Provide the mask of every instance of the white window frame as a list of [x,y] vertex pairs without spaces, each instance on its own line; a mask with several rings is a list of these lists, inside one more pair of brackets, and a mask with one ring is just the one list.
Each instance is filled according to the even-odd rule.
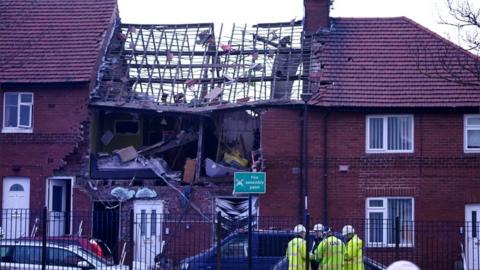
[[[30,92],[5,92],[3,98],[3,110],[2,114],[3,116],[2,129],[1,133],[32,133],[33,131],[33,125],[32,127],[33,119],[33,111],[34,97],[34,93]],[[17,104],[18,108],[17,113],[17,126],[15,127],[6,127],[6,95],[8,94],[17,94],[18,96]],[[20,123],[20,106],[24,105],[22,106],[30,106],[29,125],[27,126],[22,126],[18,123]],[[32,99],[32,102],[21,102],[21,95],[23,94],[27,94],[31,95]]]
[[467,120],[470,118],[480,118],[480,114],[466,114],[468,115],[464,115],[464,152],[467,153],[480,153],[480,148],[468,148],[468,136],[467,131],[470,130],[480,130],[480,125],[469,125],[467,124]]
[[[414,137],[415,139],[414,131],[415,127],[414,118],[414,114],[393,114],[391,115],[367,115],[366,120],[366,126],[365,124],[366,130],[365,142],[366,152],[369,153],[414,153]],[[412,138],[411,149],[405,150],[387,150],[388,138],[388,117],[410,117],[412,120],[412,124],[411,128],[412,130]],[[383,147],[381,148],[370,148],[370,131],[369,127],[371,118],[383,118],[383,143],[382,141]]]
[[[414,247],[415,243],[415,199],[412,197],[367,197],[365,205],[365,214],[366,218],[365,225],[366,247],[387,248],[395,247],[395,243],[388,243],[388,229],[387,225],[388,213],[388,199],[410,199],[412,203],[412,220],[413,226],[412,235],[412,239],[411,243],[400,243],[399,246],[402,247]],[[383,213],[383,242],[370,242],[369,222],[370,213]],[[382,207],[370,207],[370,200],[382,200],[383,204]]]

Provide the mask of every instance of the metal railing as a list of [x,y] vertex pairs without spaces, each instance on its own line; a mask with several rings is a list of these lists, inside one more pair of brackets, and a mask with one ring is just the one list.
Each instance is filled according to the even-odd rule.
[[[298,217],[254,217],[254,228],[252,234],[252,246],[248,247],[248,232],[246,223],[241,216],[238,220],[226,219],[219,214],[210,214],[208,219],[199,215],[178,214],[162,214],[151,209],[95,211],[83,212],[61,212],[49,211],[45,208],[37,211],[22,209],[3,209],[1,213],[0,269],[51,269],[61,267],[65,269],[111,269],[116,265],[123,265],[123,269],[248,269],[248,252],[250,247],[252,254],[252,270],[290,269],[296,264],[298,269],[343,269],[363,269],[383,269],[396,260],[410,260],[423,269],[480,269],[480,249],[479,224],[475,222],[406,221],[400,218],[384,219],[343,219],[331,220],[323,234],[313,231],[313,226],[318,223],[313,217],[309,224],[309,230],[302,239],[291,230],[297,225]],[[354,235],[342,235],[342,227],[350,224],[354,229]]]

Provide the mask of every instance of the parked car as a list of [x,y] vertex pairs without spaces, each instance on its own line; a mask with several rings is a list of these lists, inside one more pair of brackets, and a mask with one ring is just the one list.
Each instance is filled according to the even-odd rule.
[[[83,236],[78,237],[78,236],[67,235],[63,236],[48,236],[47,239],[48,242],[53,243],[64,246],[67,245],[76,245],[81,247],[86,250],[93,252],[96,255],[100,257],[113,264],[114,262],[113,256],[111,250],[106,243],[99,239],[95,238],[91,238]],[[27,240],[42,241],[42,237],[22,237],[21,240]]]
[[[377,262],[370,258],[366,257],[364,257],[364,269],[367,270],[385,270],[386,268],[387,267],[381,264],[382,263]],[[288,270],[288,261],[287,257],[284,257],[277,263],[272,267],[272,270]]]
[[[78,245],[62,245],[57,243],[47,242],[47,250],[46,259],[47,269],[62,269],[66,270],[75,269],[92,269],[119,270],[128,269],[128,266],[115,265],[90,251]],[[0,269],[42,269],[42,242],[33,240],[0,240]]]
[[[285,256],[287,246],[289,241],[294,237],[293,233],[285,231],[255,231],[252,235],[253,270],[270,270],[274,264],[278,262],[281,258]],[[248,265],[248,236],[246,232],[238,232],[227,237],[221,241],[221,261],[222,269],[236,270],[247,269]],[[215,269],[216,263],[217,247],[212,247],[206,251],[180,261],[179,270],[185,270]]]

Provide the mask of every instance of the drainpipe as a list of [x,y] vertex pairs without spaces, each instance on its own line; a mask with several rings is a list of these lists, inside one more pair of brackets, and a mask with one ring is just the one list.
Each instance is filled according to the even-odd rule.
[[328,162],[327,157],[328,159],[327,153],[328,153],[327,149],[328,143],[327,137],[328,131],[328,120],[329,112],[326,112],[324,119],[323,127],[324,131],[324,139],[323,146],[324,150],[323,157],[323,174],[324,172],[323,179],[323,224],[328,226]]
[[301,97],[304,102],[304,106],[302,126],[302,165],[301,169],[302,171],[302,195],[300,200],[303,200],[302,218],[303,224],[307,224],[308,206],[308,195],[309,187],[308,189],[309,184],[308,173],[308,137],[308,102],[312,96],[312,94],[307,92],[301,93]]

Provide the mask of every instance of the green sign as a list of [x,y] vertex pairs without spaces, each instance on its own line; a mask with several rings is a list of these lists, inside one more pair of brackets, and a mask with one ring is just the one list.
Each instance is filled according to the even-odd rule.
[[234,194],[261,194],[266,192],[266,176],[265,172],[234,172]]

